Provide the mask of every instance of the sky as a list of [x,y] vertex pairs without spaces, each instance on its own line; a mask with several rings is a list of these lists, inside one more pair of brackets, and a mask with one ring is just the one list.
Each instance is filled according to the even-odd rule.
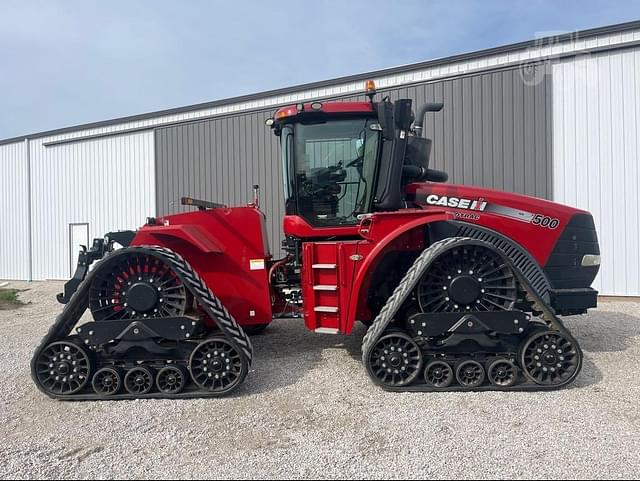
[[0,139],[63,127],[220,99],[444,57],[540,37],[640,19],[640,1],[594,1],[483,0],[478,2],[449,0],[365,0],[263,1],[67,0],[1,0],[0,5]]

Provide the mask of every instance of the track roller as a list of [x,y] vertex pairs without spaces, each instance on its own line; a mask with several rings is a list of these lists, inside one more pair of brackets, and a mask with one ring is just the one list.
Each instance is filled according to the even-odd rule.
[[478,362],[474,360],[463,360],[458,363],[456,369],[456,379],[460,385],[466,388],[475,388],[480,386],[483,382],[485,378],[485,371],[482,365]]
[[378,384],[389,387],[399,387],[409,385],[419,376],[423,363],[422,354],[416,343],[407,335],[401,332],[391,332],[378,340],[371,352],[366,366],[372,377]]
[[149,393],[153,387],[154,383],[154,377],[151,370],[143,366],[139,366],[131,369],[126,373],[124,380],[125,389],[131,394],[140,395]]
[[94,375],[92,381],[92,386],[95,393],[102,396],[108,396],[116,394],[122,388],[122,382],[121,369],[109,367],[105,367],[98,370]]
[[537,331],[525,340],[520,348],[519,355],[519,360],[525,376],[530,380],[540,385],[559,387],[572,381],[580,371],[582,363],[582,352],[570,337],[560,332],[554,331]]
[[433,360],[426,364],[424,374],[424,378],[427,385],[436,388],[444,388],[450,385],[454,378],[453,370],[447,362],[438,360]]
[[514,363],[510,360],[505,358],[496,358],[487,362],[487,369],[486,367],[487,376],[491,384],[501,387],[508,387],[512,386],[517,382],[518,376],[518,369]]
[[176,394],[182,391],[186,385],[188,375],[186,371],[183,367],[176,365],[168,365],[159,370],[156,376],[156,386],[159,392],[166,394]]
[[212,393],[224,394],[232,390],[245,379],[248,369],[246,359],[232,343],[221,336],[203,341],[192,351],[189,361],[189,369],[192,379],[196,385],[205,390]]
[[91,362],[89,355],[82,347],[73,342],[67,341],[58,341],[50,344],[42,350],[37,359],[35,368],[38,382],[40,386],[46,393],[54,395],[69,395],[80,391],[89,381],[92,369]]

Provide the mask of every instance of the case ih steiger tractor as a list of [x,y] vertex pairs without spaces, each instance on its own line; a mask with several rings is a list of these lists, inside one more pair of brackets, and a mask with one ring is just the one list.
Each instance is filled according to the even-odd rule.
[[[281,143],[286,209],[282,260],[272,258],[265,232],[265,217],[256,200],[245,206],[234,207],[188,198],[181,201],[199,210],[149,219],[139,230],[108,233],[80,252],[77,271],[57,299],[66,305],[34,354],[30,368],[37,387],[52,398],[76,400],[220,396],[234,391],[246,378],[254,356],[250,338],[278,317],[303,317],[307,328],[319,334],[350,334],[357,320],[369,326],[362,343],[362,360],[369,378],[387,390],[401,391],[484,390],[533,390],[558,388],[574,381],[583,364],[580,347],[559,316],[581,314],[596,306],[597,292],[589,287],[600,268],[599,245],[590,213],[540,199],[476,187],[446,184],[447,173],[428,168],[431,141],[421,136],[425,115],[442,109],[442,104],[427,103],[413,114],[411,99],[374,101],[375,85],[367,81],[368,102],[312,102],[281,108],[267,122]],[[88,308],[93,319],[80,319]]]

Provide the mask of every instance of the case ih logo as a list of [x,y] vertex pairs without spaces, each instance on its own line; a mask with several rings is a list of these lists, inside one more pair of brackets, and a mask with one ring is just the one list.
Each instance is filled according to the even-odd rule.
[[484,211],[487,205],[487,202],[482,200],[475,200],[455,197],[441,196],[434,194],[426,196],[426,202],[431,205],[443,206],[447,207],[480,211]]

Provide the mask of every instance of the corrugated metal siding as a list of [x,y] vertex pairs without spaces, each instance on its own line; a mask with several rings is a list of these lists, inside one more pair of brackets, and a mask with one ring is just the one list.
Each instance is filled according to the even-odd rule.
[[[478,185],[550,198],[551,190],[549,133],[551,119],[547,110],[550,92],[548,75],[543,71],[539,82],[530,85],[522,78],[520,68],[501,71],[383,91],[393,99],[412,98],[416,105],[429,101],[442,101],[446,104],[442,113],[428,114],[424,135],[434,139],[432,162],[433,167],[448,171],[452,182]],[[280,157],[276,139],[263,121],[274,113],[272,109],[156,129],[157,206],[159,215],[181,210],[179,200],[184,194],[234,205],[245,203],[251,198],[251,185],[257,182],[263,188],[263,207],[268,217],[269,235],[274,253],[279,254],[283,205]]]
[[28,242],[28,169],[27,146],[25,142],[0,146],[0,210],[2,214],[0,233],[0,279],[27,279],[29,275]]
[[[154,135],[151,131],[114,138],[107,138],[48,147],[41,145],[49,139],[39,139],[30,141],[31,165],[33,262],[33,275],[35,279],[69,278],[70,264],[69,223],[89,223],[89,238],[104,236],[105,232],[123,229],[135,229],[144,223],[146,217],[155,213]],[[72,252],[78,251],[73,245]]]
[[593,214],[598,231],[602,257],[602,266],[596,286],[602,294],[640,296],[640,210],[640,170],[638,166],[640,154],[640,48],[626,50],[577,58],[553,65],[553,104],[554,118],[553,127],[554,175],[553,190],[554,200],[588,210]]
[[549,76],[545,71],[546,66],[540,65],[542,70],[538,82],[526,82],[519,68],[390,90],[391,99],[406,98],[414,99],[414,106],[433,101],[444,102],[445,107],[441,113],[427,114],[425,125],[425,135],[433,139],[432,162],[433,167],[450,172],[450,182],[488,187],[547,198],[551,197],[550,153],[548,133],[551,119],[546,107],[551,98]]
[[156,134],[156,176],[157,180],[156,201],[158,215],[185,210],[180,204],[180,197],[187,196],[210,200],[230,205],[242,205],[252,200],[252,186],[257,183],[261,188],[261,207],[267,216],[268,235],[272,252],[279,254],[281,234],[281,220],[284,214],[284,200],[282,190],[282,169],[278,145],[271,131],[263,123],[273,113],[269,110],[157,129]]

